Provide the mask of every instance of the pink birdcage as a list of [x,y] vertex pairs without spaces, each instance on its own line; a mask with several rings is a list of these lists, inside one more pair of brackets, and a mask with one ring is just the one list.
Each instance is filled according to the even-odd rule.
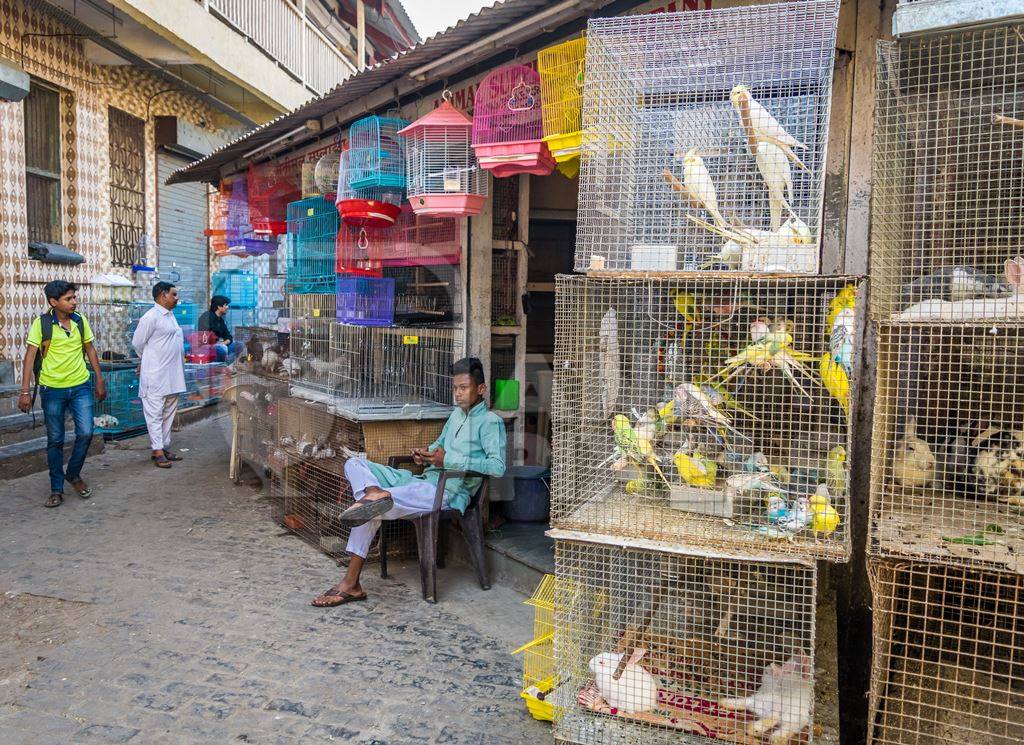
[[503,178],[519,174],[549,175],[555,167],[555,161],[544,141],[539,73],[525,65],[511,65],[493,71],[479,85],[475,96],[472,143],[481,168],[491,171],[495,177]]
[[473,121],[462,112],[452,106],[450,92],[444,91],[442,104],[398,133],[406,138],[407,188],[410,203],[414,212],[423,215],[444,215],[459,217],[479,214],[487,196],[487,178],[476,161],[471,143]]
[[341,224],[336,237],[336,251],[335,272],[340,275],[354,275],[378,277],[382,276],[382,263],[371,258],[371,247],[378,252],[382,250],[376,246],[390,244],[394,239],[396,228],[392,226],[379,228]]
[[428,266],[436,265],[458,264],[461,257],[461,221],[455,217],[417,214],[406,204],[387,240],[371,240],[368,245],[368,257],[372,263],[387,267]]
[[287,205],[302,198],[302,164],[305,159],[300,157],[282,161],[273,161],[249,166],[247,183],[250,219],[254,232],[259,235],[281,235],[287,232]]

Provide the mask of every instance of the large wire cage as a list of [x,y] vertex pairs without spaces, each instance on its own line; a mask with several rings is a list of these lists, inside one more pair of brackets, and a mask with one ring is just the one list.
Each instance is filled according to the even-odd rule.
[[336,284],[335,269],[335,256],[339,217],[335,204],[321,197],[313,197],[288,204],[287,210],[288,220],[287,229],[291,243],[288,258],[286,286],[288,292],[297,294],[333,292]]
[[235,454],[239,461],[247,463],[254,471],[261,475],[270,467],[272,450],[277,444],[277,420],[279,404],[288,395],[287,383],[259,374],[252,374],[237,369],[230,385],[223,396],[234,409],[233,423],[235,428]]
[[712,10],[593,19],[588,23],[576,269],[689,271],[703,269],[812,273],[818,270],[827,136],[839,1],[832,0],[803,1]]
[[368,245],[369,257],[385,266],[426,266],[450,264],[458,265],[461,259],[462,245],[462,221],[456,217],[418,213],[406,204],[397,221],[393,241]]
[[252,309],[257,308],[259,296],[259,278],[253,271],[240,269],[228,269],[214,272],[211,279],[211,296],[219,295],[229,298],[231,308]]
[[397,133],[409,124],[407,120],[391,117],[368,116],[353,123],[349,129],[349,148],[348,177],[349,185],[356,190],[378,187],[401,189],[406,188],[406,165],[405,140]]
[[538,51],[537,66],[540,79],[543,104],[543,114],[542,121],[544,137],[555,160],[559,163],[579,158],[581,142],[581,116],[585,69],[586,39],[582,37]]
[[922,556],[952,562],[976,563],[1024,572],[1024,516],[1024,325],[934,324],[882,324],[879,328],[873,436],[871,494],[872,534],[870,553],[906,557]]
[[1024,224],[1020,212],[1024,182],[1024,89],[1019,82],[1024,71],[1024,40],[1018,27],[1006,26],[878,46],[874,171],[871,249],[872,313],[876,318],[906,320],[952,320],[991,319],[1024,320],[1022,265],[1011,260],[1024,253]]
[[850,450],[849,383],[855,368],[857,282],[849,278],[608,278],[559,275],[556,282],[555,372],[553,410],[554,454],[551,524],[564,528],[719,548],[726,546],[775,553],[799,553],[845,561],[849,554],[848,454]]
[[661,552],[575,540],[556,540],[555,632],[556,688],[547,697],[555,702],[555,737],[566,742],[585,744],[637,743],[664,744],[685,742],[787,743],[811,737],[813,725],[816,573],[813,563],[775,563]]
[[1002,573],[931,563],[875,560],[869,566],[874,602],[874,650],[871,679],[868,742],[874,745],[938,745],[942,743],[1010,744],[1024,741],[1024,693],[1019,682],[1024,678],[1024,631],[1019,620],[1024,612],[1024,576],[1016,573]]
[[[107,397],[100,403],[95,406],[93,423],[96,434],[114,437],[136,432],[146,427],[139,390],[139,377],[134,364],[103,364],[102,371],[107,390]],[[95,387],[95,373],[90,370],[90,384]]]
[[450,264],[440,264],[429,266],[402,266],[383,269],[385,276],[395,281],[395,301],[394,316],[396,324],[402,326],[437,326],[450,327],[462,325],[463,319],[463,298],[461,274],[458,266]]

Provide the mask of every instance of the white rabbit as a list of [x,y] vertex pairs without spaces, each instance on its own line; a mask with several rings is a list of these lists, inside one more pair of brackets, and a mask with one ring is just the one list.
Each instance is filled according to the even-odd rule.
[[718,704],[725,709],[750,711],[758,717],[749,727],[752,734],[761,735],[769,733],[769,742],[773,745],[786,745],[792,737],[800,733],[812,723],[813,685],[811,660],[806,655],[796,655],[781,665],[771,664],[765,669],[758,691],[749,697],[722,699]]
[[658,700],[658,688],[656,680],[649,672],[639,665],[639,661],[647,650],[635,649],[631,654],[618,680],[613,677],[624,654],[609,652],[600,653],[589,661],[589,667],[594,676],[596,685],[601,695],[617,713],[636,713],[650,711],[656,707]]
[[1024,257],[1019,256],[1004,262],[1004,272],[1013,293],[1000,297],[982,298],[954,301],[930,299],[912,305],[897,315],[899,320],[955,320],[1013,318],[1024,318],[1024,288],[1021,283],[1024,279]]

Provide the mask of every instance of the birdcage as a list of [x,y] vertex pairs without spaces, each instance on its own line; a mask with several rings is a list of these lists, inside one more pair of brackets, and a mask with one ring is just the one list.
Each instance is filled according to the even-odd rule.
[[369,259],[385,267],[428,266],[443,264],[459,264],[461,259],[462,239],[462,221],[454,217],[417,213],[407,204],[403,208],[392,234],[393,240],[370,241],[367,247]]
[[440,106],[402,130],[399,134],[406,138],[406,151],[409,201],[416,214],[430,215],[467,216],[479,214],[486,199],[488,183],[487,177],[477,163],[471,145],[472,120],[450,104],[450,92],[446,91]]
[[1024,632],[1019,621],[1024,612],[1024,578],[1020,574],[978,570],[935,563],[874,560],[869,565],[874,602],[874,650],[871,679],[868,742],[877,745],[919,745],[927,743],[979,743],[1008,745],[1024,741],[1024,694],[1019,683],[1024,677]]
[[532,596],[524,602],[534,608],[533,640],[513,651],[513,655],[523,655],[523,687],[521,695],[534,718],[544,721],[552,721],[554,717],[554,707],[547,697],[556,684],[554,646],[554,609],[555,575],[546,574]]
[[265,233],[257,235],[252,225],[248,199],[248,182],[244,175],[222,180],[219,190],[210,195],[211,208],[210,228],[203,232],[210,238],[210,246],[215,255],[221,256],[245,254],[250,255],[262,255],[276,252],[277,243],[272,236]]
[[560,275],[556,282],[556,301],[553,421],[555,441],[552,492],[553,526],[716,548],[726,546],[775,554],[794,552],[842,561],[849,557],[848,453],[850,446],[850,379],[855,368],[857,279],[838,277],[802,278],[747,277],[617,279]]
[[349,129],[349,147],[348,180],[351,188],[357,190],[378,187],[397,189],[406,189],[406,169],[405,140],[397,133],[409,124],[407,120],[391,117],[369,116],[354,122]]
[[519,301],[518,286],[518,253],[514,250],[494,250],[492,254],[491,318],[492,325],[499,326],[518,326]]
[[335,252],[339,221],[337,209],[333,203],[320,196],[288,204],[288,232],[292,245],[289,253],[286,285],[288,292],[298,294],[333,292],[335,286]]
[[539,51],[537,55],[537,66],[540,79],[543,104],[543,126],[544,138],[557,164],[579,159],[581,143],[581,114],[584,84],[586,40],[582,37]]
[[872,529],[871,553],[901,557],[919,556],[951,562],[973,563],[1024,572],[1024,516],[1024,427],[1024,325],[989,326],[948,323],[923,324],[882,324],[878,330],[871,489]]
[[370,253],[372,248],[378,255],[388,252],[383,246],[389,246],[394,243],[396,234],[395,227],[376,228],[370,227],[358,227],[344,224],[339,227],[337,238],[335,269],[337,274],[381,277],[382,263],[378,260],[371,260]]
[[211,285],[211,294],[227,297],[230,301],[230,308],[252,309],[257,306],[259,290],[259,284],[257,275],[251,271],[235,269],[217,271],[213,273]]
[[339,322],[362,326],[389,326],[394,323],[395,303],[395,281],[390,278],[355,275],[337,275],[336,318]]
[[114,303],[102,302],[94,302],[90,300],[80,311],[86,316],[94,335],[94,345],[100,358],[105,359],[131,358],[135,356],[126,330],[131,325],[130,312],[130,304],[119,302]]
[[[134,432],[146,426],[139,391],[139,380],[135,365],[114,365],[104,364],[101,370],[107,390],[106,398],[95,406],[93,420],[95,432],[101,435],[115,437]],[[95,387],[95,373],[90,370],[90,381]]]
[[337,364],[344,364],[345,360],[338,360],[331,341],[337,325],[332,313],[321,317],[292,318],[292,327],[289,335],[291,380],[293,391],[298,390],[304,395],[323,400],[330,400],[334,385],[333,378],[337,373]]
[[337,412],[347,417],[361,421],[392,419],[444,418],[450,413],[452,406],[451,366],[463,353],[463,334],[461,329],[443,328],[401,328],[363,327],[335,324],[331,341],[331,359],[337,361],[332,368],[331,388],[333,395],[331,402]]
[[446,264],[428,266],[392,267],[384,270],[385,276],[395,281],[395,299],[394,318],[397,325],[408,326],[431,325],[451,326],[461,324],[463,319],[462,286],[460,270],[457,266]]
[[288,295],[288,315],[293,321],[297,322],[304,318],[309,317],[315,319],[333,319],[336,308],[336,287],[329,293],[320,293],[297,295]]
[[518,240],[519,178],[495,180],[492,201],[492,237],[494,241],[504,241],[508,242]]
[[238,372],[224,398],[229,399],[234,407],[234,418],[236,454],[240,461],[248,463],[253,470],[261,475],[270,467],[272,449],[278,445],[278,411],[280,402],[287,397],[287,384],[262,375]]
[[817,273],[826,148],[838,9],[838,0],[801,0],[779,4],[593,19],[588,24],[576,269],[688,271],[709,268],[755,272]]
[[1018,84],[1024,69],[1024,41],[1018,28],[1007,26],[917,40],[879,44],[878,57],[871,250],[872,312],[876,318],[919,321],[1024,320],[1023,262],[1012,261],[1024,252],[1024,220],[1020,219],[1021,195],[1024,191],[1024,93]]
[[134,284],[131,279],[117,274],[98,274],[91,277],[87,289],[87,298],[90,305],[97,304],[126,305],[131,302]]
[[555,162],[543,137],[541,88],[538,72],[524,65],[509,65],[493,71],[480,82],[475,92],[472,143],[480,167],[491,172],[497,179],[525,173],[542,176],[549,174],[554,168]]
[[288,210],[291,203],[301,199],[301,170],[302,158],[282,161],[274,161],[250,165],[248,170],[247,185],[247,194],[250,216],[250,222],[256,235],[281,235],[287,231]]
[[186,334],[195,329],[198,321],[199,312],[197,304],[190,302],[178,302],[172,312],[178,324]]
[[[255,379],[263,379],[276,383],[287,383],[291,372],[300,372],[299,361],[292,362],[290,358],[290,346],[288,336],[273,329],[260,326],[240,326],[234,328],[235,340],[243,344],[243,349],[232,367],[239,373]],[[307,295],[303,298],[315,297]]]
[[306,163],[312,163],[312,186],[311,193],[303,196],[322,196],[328,199],[336,196],[337,191],[341,157],[341,149],[336,145],[332,144],[326,148],[321,149],[307,157]]
[[554,703],[555,737],[569,743],[647,743],[657,745],[718,740],[753,745],[768,741],[786,743],[813,737],[816,572],[812,562],[771,562],[647,550],[576,539],[577,534],[555,531],[555,684],[547,699]]
[[350,151],[346,150],[340,154],[337,184],[336,206],[342,221],[348,225],[371,228],[384,228],[394,224],[402,208],[404,193],[402,188],[374,186],[356,189],[349,184],[350,166]]

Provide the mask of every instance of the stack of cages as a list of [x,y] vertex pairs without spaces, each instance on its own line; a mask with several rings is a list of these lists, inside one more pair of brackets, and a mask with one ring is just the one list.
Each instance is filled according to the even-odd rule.
[[1024,734],[1019,687],[1024,641],[1019,634],[1024,516],[1024,294],[1022,194],[1024,190],[1024,42],[1019,27],[1006,25],[879,44],[878,59],[871,263],[872,313],[878,348],[872,454],[869,552],[876,607],[870,731],[873,743],[958,741],[1019,742]]
[[850,396],[860,279],[818,275],[826,146],[839,1],[801,0],[782,4],[590,20],[586,37],[576,269],[587,275],[557,277],[553,417],[552,535],[556,540],[555,671],[549,683],[557,740],[568,743],[783,742],[816,740],[823,722],[815,722],[816,560],[847,561],[850,554],[849,504]]

